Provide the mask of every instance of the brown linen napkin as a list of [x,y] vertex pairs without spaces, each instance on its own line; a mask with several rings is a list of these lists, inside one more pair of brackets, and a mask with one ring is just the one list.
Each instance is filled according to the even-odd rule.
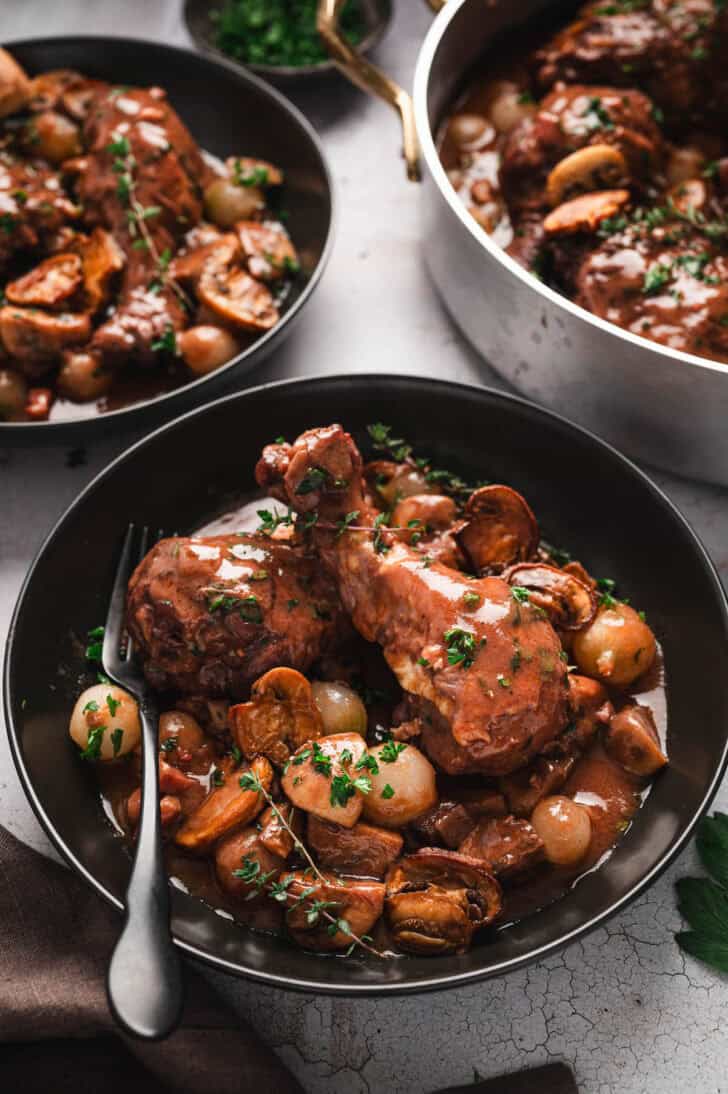
[[[21,843],[0,826],[0,1089],[6,1089],[5,1080],[16,1079],[16,1084],[6,1088],[28,1094],[79,1094],[79,1090],[116,1094],[303,1094],[301,1086],[247,1026],[242,1025],[199,975],[186,965],[186,1005],[180,1029],[164,1042],[154,1044],[132,1041],[118,1032],[108,1010],[105,992],[106,967],[121,923],[118,915],[76,876]],[[571,1073],[564,1065],[556,1064],[448,1090],[447,1094],[577,1094]]]
[[109,1094],[164,1094],[174,1092],[181,1094],[264,1094],[302,1094],[302,1089],[269,1048],[221,1002],[202,978],[186,966],[186,1005],[180,1029],[165,1041],[153,1044],[133,1041],[119,1034],[108,1010],[105,992],[106,967],[120,926],[119,916],[76,876],[27,847],[0,826],[0,1070],[4,1078],[17,1075],[17,1090],[27,1094],[78,1094],[79,1090]]

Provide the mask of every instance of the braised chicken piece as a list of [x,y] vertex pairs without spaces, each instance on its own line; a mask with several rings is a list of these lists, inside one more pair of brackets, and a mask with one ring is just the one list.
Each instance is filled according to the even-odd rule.
[[609,232],[605,229],[597,246],[590,246],[581,256],[564,248],[557,252],[556,266],[570,295],[595,315],[616,323],[629,331],[675,349],[721,360],[728,359],[728,257],[721,245],[703,230],[667,213],[662,222],[651,228],[650,221],[625,222],[624,218],[615,222],[616,231]]
[[[560,642],[547,621],[499,578],[471,579],[436,562],[432,564],[381,526],[373,526],[377,516],[367,506],[362,493],[362,459],[351,437],[338,425],[306,432],[292,445],[268,445],[256,468],[257,482],[303,514],[316,510],[320,518],[311,531],[318,553],[337,582],[340,598],[361,636],[378,644],[404,690],[432,704],[454,741],[467,757],[468,769],[491,774],[504,773],[522,765],[560,732],[565,720],[566,668],[560,657]],[[336,537],[336,523],[355,510],[365,529]],[[517,649],[522,653],[517,672],[512,665]]]
[[240,534],[227,536],[166,539],[154,546],[130,579],[127,607],[128,625],[149,681],[159,690],[172,689],[197,695],[244,697],[251,683],[267,669],[282,664],[305,670],[342,632],[342,614],[334,585],[305,551],[259,534]]
[[308,844],[323,867],[335,870],[341,873],[383,879],[390,865],[400,856],[403,845],[403,837],[398,833],[360,821],[350,828],[322,820],[311,813],[308,821],[307,834]]
[[642,86],[671,119],[685,121],[693,112],[711,110],[725,112],[725,100],[720,98],[721,77],[728,55],[728,27],[722,7],[711,0],[693,0],[686,4],[677,4],[664,0],[652,0],[643,4],[605,4],[599,0],[593,0],[581,10],[576,19],[534,55],[533,67],[538,85],[546,90],[559,81],[603,83],[618,87]]
[[84,127],[85,156],[78,165],[77,190],[88,222],[110,229],[127,257],[118,306],[113,316],[94,332],[92,346],[112,355],[133,354],[141,360],[154,361],[156,352],[152,345],[187,324],[183,296],[163,275],[160,256],[173,254],[189,225],[200,221],[202,214],[200,188],[210,176],[198,148],[183,123],[169,105],[162,89],[129,89],[116,94],[103,88],[94,95]]
[[81,214],[81,208],[68,197],[62,188],[59,175],[41,162],[36,163],[22,160],[9,150],[1,150],[0,155],[0,271],[6,272],[10,259],[19,252],[43,246],[63,226],[77,222]]
[[538,834],[528,821],[511,816],[495,818],[480,822],[463,841],[458,849],[461,854],[487,862],[497,878],[507,878],[531,869],[544,860],[544,845]]
[[636,90],[618,90],[609,86],[578,84],[558,87],[543,99],[534,115],[525,119],[508,134],[504,141],[500,171],[500,183],[511,213],[521,214],[537,208],[552,207],[579,192],[613,188],[632,182],[643,183],[648,171],[659,163],[663,154],[663,137],[653,117],[653,104],[645,94]]

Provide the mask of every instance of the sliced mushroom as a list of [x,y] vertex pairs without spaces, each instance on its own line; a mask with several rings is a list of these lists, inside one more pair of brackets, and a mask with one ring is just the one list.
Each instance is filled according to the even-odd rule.
[[[196,810],[190,815],[175,837],[176,843],[190,851],[205,851],[222,836],[232,829],[250,823],[262,809],[265,803],[263,795],[253,790],[247,790],[240,787],[239,778],[243,770],[237,769],[227,773],[223,785],[211,791]],[[273,778],[273,769],[265,757],[261,756],[253,760],[250,770],[266,791],[270,788]]]
[[[322,952],[347,949],[351,946],[353,933],[359,937],[370,934],[383,909],[385,889],[383,882],[369,880],[341,879],[333,875],[326,875],[323,882],[311,876],[310,871],[295,871],[285,891],[290,903],[286,918],[288,930],[295,941],[303,948]],[[345,920],[348,930],[334,930],[334,922]]]
[[93,231],[90,236],[79,244],[79,252],[83,270],[84,284],[88,305],[94,313],[108,302],[110,284],[115,275],[121,271],[126,263],[124,253],[111,234],[98,226]]
[[200,279],[197,290],[199,300],[220,318],[235,327],[251,331],[268,331],[279,321],[279,313],[269,289],[243,270],[226,271],[216,270],[204,273]]
[[484,862],[452,851],[428,848],[405,857],[390,870],[386,884],[386,913],[396,944],[407,952],[428,955],[463,952],[469,945],[475,931],[491,922],[501,910],[501,888]]
[[530,602],[545,611],[554,627],[561,630],[574,631],[585,627],[595,616],[597,609],[597,599],[592,589],[575,576],[560,569],[540,563],[523,563],[509,568],[504,577],[511,586],[519,586],[528,590]]
[[205,273],[216,269],[225,270],[240,256],[240,245],[237,236],[230,231],[206,243],[201,244],[175,257],[168,268],[171,277],[183,283],[195,284]]
[[239,221],[235,226],[242,250],[246,266],[253,277],[266,282],[278,280],[297,271],[299,266],[296,250],[283,225],[276,222]]
[[76,292],[82,281],[82,268],[80,258],[75,254],[59,254],[46,259],[23,276],[7,284],[5,290],[6,297],[11,303],[23,306],[55,308],[62,305]]
[[80,78],[69,86],[61,95],[61,102],[67,113],[77,121],[85,121],[92,101],[97,94],[106,89],[108,85],[101,81],[92,79]]
[[535,516],[522,495],[510,487],[498,485],[480,487],[472,493],[465,506],[464,523],[455,536],[475,570],[479,572],[499,572],[511,564],[524,561],[532,557],[538,547],[539,531]]
[[84,79],[78,72],[68,69],[57,69],[44,72],[33,78],[30,84],[30,108],[35,111],[41,111],[51,109],[58,104],[64,91],[77,82]]
[[547,199],[552,208],[558,206],[567,198],[578,193],[584,193],[623,185],[629,181],[629,171],[624,157],[619,150],[611,145],[603,144],[593,144],[581,148],[560,160],[549,173],[546,186]]
[[391,526],[403,529],[397,536],[408,542],[417,542],[435,532],[440,532],[449,528],[455,523],[457,516],[457,508],[453,499],[446,495],[430,494],[416,494],[399,500],[393,510],[390,522]]
[[547,235],[571,234],[582,231],[594,231],[602,221],[615,216],[621,208],[627,204],[630,198],[629,191],[623,189],[599,191],[581,195],[560,204],[545,217],[543,227]]
[[15,113],[25,106],[31,96],[31,83],[25,72],[6,49],[0,49],[0,117],[3,118]]
[[7,351],[20,361],[37,362],[51,358],[68,346],[79,344],[87,341],[92,333],[89,315],[65,312],[53,314],[35,309],[21,309],[16,306],[0,307],[0,338]]
[[304,744],[321,737],[323,730],[322,720],[308,680],[295,669],[278,667],[264,674],[252,685],[250,701],[232,706],[228,713],[230,730],[244,756],[250,760],[262,754],[279,766],[283,766],[292,754]]
[[[259,824],[261,844],[271,853],[286,859],[292,851],[294,846],[294,838],[289,830],[290,827],[298,837],[303,827],[301,815],[287,801],[276,804],[276,808],[270,807],[261,815]],[[288,827],[282,823],[281,816],[285,821]]]
[[632,774],[644,777],[651,776],[668,762],[661,748],[657,731],[652,712],[649,708],[640,704],[630,704],[613,716],[605,737],[605,746],[611,757]]

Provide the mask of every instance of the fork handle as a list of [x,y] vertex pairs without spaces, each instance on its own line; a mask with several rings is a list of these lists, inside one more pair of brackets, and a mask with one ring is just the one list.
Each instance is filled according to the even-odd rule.
[[146,698],[140,704],[139,712],[142,730],[142,803],[133,864],[127,892],[124,923],[110,962],[107,980],[107,994],[112,1013],[126,1032],[141,1039],[154,1040],[167,1036],[178,1025],[183,1003],[183,988],[180,959],[172,941],[170,929],[169,887],[163,859],[158,787],[158,713],[152,700]]

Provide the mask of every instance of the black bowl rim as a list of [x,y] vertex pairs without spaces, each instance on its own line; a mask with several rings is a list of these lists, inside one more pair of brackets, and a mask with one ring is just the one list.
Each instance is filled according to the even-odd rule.
[[[244,63],[227,54],[202,34],[193,29],[189,12],[194,0],[185,0],[183,12],[184,23],[188,32],[200,51],[213,56],[226,60],[246,72],[252,72],[266,78],[288,83],[301,79],[326,75],[336,71],[337,65],[332,58],[313,64],[298,66]],[[388,32],[393,16],[393,0],[385,0],[386,10],[384,17],[377,24],[356,46],[358,53],[365,54],[374,49]]]
[[334,229],[338,213],[333,176],[320,139],[315,129],[298,107],[279,90],[253,72],[226,58],[223,54],[122,35],[56,35],[46,37],[11,40],[3,43],[4,48],[43,46],[74,42],[89,49],[101,48],[109,39],[133,48],[151,48],[190,57],[209,65],[226,69],[239,80],[271,99],[293,124],[297,125],[314,148],[320,162],[327,189],[331,212],[321,255],[300,294],[276,325],[238,355],[213,372],[190,381],[177,388],[113,411],[91,417],[32,422],[0,422],[0,437],[4,440],[41,433],[46,440],[52,441],[54,432],[64,433],[71,429],[82,431],[98,427],[99,422],[124,425],[127,419],[161,404],[169,406],[176,400],[184,400],[207,382],[237,370],[244,371],[252,367],[259,355],[278,340],[295,320],[317,286],[329,261],[334,241]]
[[[3,673],[4,712],[11,753],[26,796],[45,833],[66,862],[111,905],[121,912],[123,905],[80,862],[55,829],[35,791],[22,757],[19,735],[12,716],[10,668],[16,628],[37,567],[70,516],[101,483],[109,472],[135,457],[137,452],[164,432],[175,430],[199,415],[213,412],[221,405],[271,390],[310,389],[339,382],[344,389],[349,383],[409,385],[428,388],[436,399],[439,392],[455,391],[477,396],[484,395],[507,404],[514,404],[555,423],[611,455],[626,473],[635,476],[685,533],[714,590],[725,629],[728,633],[728,599],[717,571],[702,542],[678,508],[646,473],[609,443],[561,415],[511,393],[489,387],[398,373],[360,373],[352,374],[325,374],[267,383],[227,395],[196,408],[154,430],[114,459],[92,479],[56,522],[36,554],[23,583],[8,630]],[[390,996],[448,990],[506,974],[555,953],[596,928],[630,904],[657,879],[684,848],[713,799],[728,766],[728,733],[715,772],[696,810],[670,849],[660,856],[646,874],[621,897],[577,927],[530,952],[485,968],[480,967],[453,974],[435,975],[405,983],[364,984],[326,983],[299,977],[290,980],[276,974],[255,970],[209,953],[174,936],[174,942],[186,954],[218,970],[278,988],[302,992],[349,997]]]

